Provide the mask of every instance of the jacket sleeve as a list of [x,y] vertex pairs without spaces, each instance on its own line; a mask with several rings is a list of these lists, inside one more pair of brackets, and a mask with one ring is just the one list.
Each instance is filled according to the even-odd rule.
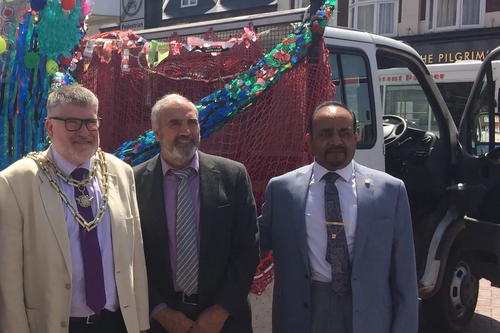
[[136,300],[137,312],[137,316],[140,330],[146,330],[150,328],[149,314],[148,291],[147,276],[142,235],[141,226],[136,195],[134,176],[130,168],[130,203],[134,218],[134,234],[135,232],[134,261],[133,265],[134,273],[134,288]]
[[5,333],[30,333],[24,300],[23,253],[23,218],[15,195],[6,178],[0,172],[0,332]]
[[254,275],[259,261],[258,231],[256,213],[256,207],[252,191],[250,179],[246,169],[242,166],[239,171],[236,187],[235,213],[233,219],[233,230],[231,244],[231,254],[227,266],[225,275],[215,296],[214,301],[226,309],[229,313],[234,314],[238,311],[246,300],[253,282]]
[[146,212],[142,211],[138,208],[144,199],[145,193],[144,184],[142,178],[142,176],[145,171],[145,165],[134,166],[133,169],[136,188],[134,192],[137,204],[136,210],[141,219],[141,225],[143,236],[144,253],[145,253],[147,277],[149,305],[149,317],[159,305],[167,303],[154,283],[154,279],[152,277],[156,274],[155,270],[157,269],[154,264],[151,263],[155,253],[148,253],[148,246],[144,242],[147,242],[147,236],[144,236],[146,231],[145,222],[147,218]]
[[399,190],[399,195],[394,218],[394,234],[392,250],[390,277],[390,282],[393,306],[393,320],[391,333],[418,333],[418,291],[414,244],[413,240],[412,225],[410,210],[407,193],[404,185],[402,181]]

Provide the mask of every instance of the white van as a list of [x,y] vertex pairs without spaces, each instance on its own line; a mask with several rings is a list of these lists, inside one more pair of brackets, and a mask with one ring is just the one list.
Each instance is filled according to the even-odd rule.
[[493,51],[478,68],[471,69],[469,64],[461,65],[462,73],[478,74],[479,80],[465,89],[472,91],[468,101],[463,101],[459,131],[436,82],[444,84],[446,73],[430,73],[417,52],[408,45],[389,38],[357,31],[335,28],[325,31],[325,41],[328,46],[333,81],[337,87],[337,97],[357,114],[360,140],[355,158],[358,162],[387,172],[403,180],[407,187],[412,213],[420,296],[423,300],[424,314],[428,320],[455,331],[463,329],[473,316],[477,300],[479,278],[485,278],[500,286],[500,215],[495,209],[500,196],[500,150],[495,128],[498,124],[487,119],[498,119],[497,107],[498,91],[495,80],[497,67],[493,60],[500,59],[500,48]]

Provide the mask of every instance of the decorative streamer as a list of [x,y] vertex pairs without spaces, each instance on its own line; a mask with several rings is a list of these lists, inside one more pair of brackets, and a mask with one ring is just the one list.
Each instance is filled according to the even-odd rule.
[[[83,37],[82,22],[84,11],[88,16],[90,9],[90,3],[83,0],[71,1],[75,4],[72,10],[64,10],[58,0],[15,0],[8,2],[0,2],[0,61],[0,144],[3,149],[0,155],[0,171],[32,150],[44,149],[45,132],[43,123],[46,115],[46,100],[52,80],[50,76],[62,68],[66,71],[70,64],[62,64],[62,56],[72,58]],[[69,80],[63,73],[64,84],[74,84],[73,80]],[[71,7],[72,3],[65,1],[66,9]],[[48,63],[50,68],[51,72],[46,71]],[[5,44],[4,50],[2,40]]]
[[[131,30],[126,31],[106,32],[97,36],[92,36],[91,39],[84,39],[82,43],[82,49],[85,49],[84,58],[92,58],[94,52],[99,55],[106,53],[106,57],[101,57],[101,62],[109,62],[112,55],[112,51],[117,50],[118,54],[135,47],[142,46],[143,48],[138,57],[145,56],[148,67],[156,67],[170,55],[178,55],[182,47],[191,52],[199,52],[210,53],[215,56],[226,50],[231,49],[235,44],[244,43],[249,46],[250,41],[256,41],[257,37],[253,29],[246,27],[244,29],[245,33],[239,38],[234,37],[226,41],[206,41],[200,38],[192,37],[188,37],[186,44],[174,41],[166,42],[160,42],[153,40],[149,42],[133,33]],[[157,54],[158,60],[154,61]]]
[[[195,104],[199,114],[201,136],[205,138],[223,126],[226,122],[237,114],[243,112],[249,106],[255,102],[259,96],[271,87],[281,78],[282,74],[296,66],[307,55],[313,40],[321,38],[330,16],[338,0],[326,0],[314,16],[305,22],[292,34],[287,37],[247,71],[239,74],[232,81],[223,88],[204,98]],[[155,141],[153,132],[150,130],[137,138],[124,144],[114,152],[115,155],[133,166],[142,163],[160,152],[159,143]],[[152,63],[149,59],[152,55],[148,55],[148,64]],[[156,46],[151,51],[156,51]]]

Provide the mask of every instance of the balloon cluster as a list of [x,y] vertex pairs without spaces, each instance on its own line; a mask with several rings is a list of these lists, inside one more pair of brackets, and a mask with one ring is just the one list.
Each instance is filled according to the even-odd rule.
[[46,113],[45,105],[48,92],[58,85],[67,84],[71,81],[67,76],[63,79],[56,76],[56,83],[52,82],[52,75],[76,67],[73,59],[84,35],[84,19],[91,11],[91,2],[86,0],[4,0],[0,2],[0,91],[0,143],[0,170],[20,158],[28,152],[37,149],[44,140],[45,134],[43,123]]

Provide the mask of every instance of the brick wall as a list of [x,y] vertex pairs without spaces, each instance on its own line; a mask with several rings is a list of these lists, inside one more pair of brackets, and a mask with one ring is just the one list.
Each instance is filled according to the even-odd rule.
[[500,11],[500,1],[498,0],[486,0],[486,12],[491,12]]

